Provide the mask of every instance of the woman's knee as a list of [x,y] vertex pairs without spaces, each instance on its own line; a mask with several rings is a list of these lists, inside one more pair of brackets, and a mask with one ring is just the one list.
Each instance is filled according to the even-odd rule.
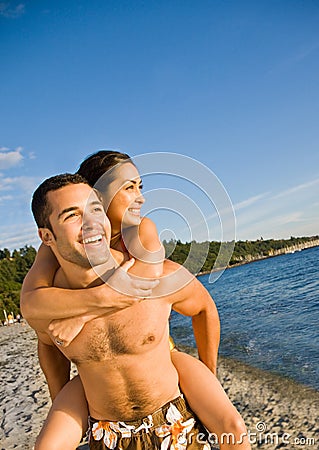
[[224,432],[226,432],[230,433],[230,432],[239,439],[247,435],[247,429],[244,421],[240,414],[235,410],[234,413],[225,418],[223,425]]
[[43,439],[40,437],[37,438],[34,448],[34,450],[61,450],[61,446],[60,449],[55,445],[54,440],[52,443],[51,441],[49,442],[45,439]]
[[66,441],[62,442],[60,441],[62,440],[53,439],[41,438],[41,436],[39,436],[35,443],[34,450],[75,450],[77,446],[70,446],[70,443]]

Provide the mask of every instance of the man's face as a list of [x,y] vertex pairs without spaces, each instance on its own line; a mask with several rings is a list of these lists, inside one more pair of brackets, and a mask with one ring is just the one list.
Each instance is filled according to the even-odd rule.
[[55,191],[48,192],[47,197],[52,209],[52,212],[49,218],[54,235],[51,246],[61,257],[67,261],[88,269],[92,266],[97,266],[106,262],[110,257],[109,247],[111,231],[110,223],[105,213],[102,203],[90,186],[85,184],[71,184]]

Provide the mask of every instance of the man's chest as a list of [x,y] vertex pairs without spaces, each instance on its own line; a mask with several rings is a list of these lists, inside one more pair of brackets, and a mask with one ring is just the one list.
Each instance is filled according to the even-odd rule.
[[67,349],[68,357],[78,363],[92,361],[99,361],[113,359],[121,355],[127,355],[140,354],[146,352],[159,343],[163,338],[167,336],[168,320],[170,312],[170,306],[162,300],[145,300],[145,301],[110,315],[97,318],[86,324],[82,331],[79,335]]

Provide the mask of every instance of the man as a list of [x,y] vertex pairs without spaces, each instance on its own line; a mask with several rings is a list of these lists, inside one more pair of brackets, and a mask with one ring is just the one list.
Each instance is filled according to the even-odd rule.
[[[30,325],[36,330],[41,343],[47,346],[55,346],[70,360],[76,363],[85,392],[91,418],[91,431],[90,448],[104,448],[102,442],[114,437],[111,448],[121,448],[121,444],[127,445],[127,440],[132,441],[132,448],[159,448],[163,439],[177,439],[176,431],[188,448],[204,448],[204,444],[199,444],[194,437],[199,431],[204,432],[200,424],[196,421],[180,396],[177,373],[171,361],[168,343],[168,319],[172,308],[193,318],[194,330],[200,354],[207,358],[206,365],[212,365],[210,346],[214,345],[215,337],[209,326],[210,319],[216,313],[209,295],[195,278],[191,283],[172,295],[139,302],[123,310],[96,318],[88,323],[68,347],[62,347],[52,339],[48,328],[50,320],[29,320]],[[92,286],[102,283],[96,273],[113,273],[115,262],[120,265],[123,261],[123,254],[109,249],[110,226],[99,197],[79,175],[64,174],[47,180],[40,185],[33,197],[33,212],[39,228],[39,234],[44,244],[50,247],[60,265],[54,281],[55,286],[75,289],[86,286]],[[164,265],[164,276],[176,271],[176,264],[167,261]],[[163,277],[163,284],[172,282],[173,277]]]

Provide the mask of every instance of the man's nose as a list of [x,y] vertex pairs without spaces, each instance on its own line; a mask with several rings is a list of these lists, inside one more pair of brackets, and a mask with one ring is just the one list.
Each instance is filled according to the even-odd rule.
[[97,218],[89,213],[85,213],[83,217],[82,227],[84,231],[85,230],[93,229],[97,224],[101,224],[101,222],[97,220]]

